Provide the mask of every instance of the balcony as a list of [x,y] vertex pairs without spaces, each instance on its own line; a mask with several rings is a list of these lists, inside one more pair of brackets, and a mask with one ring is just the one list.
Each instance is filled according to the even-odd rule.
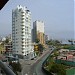
[[24,20],[26,18],[21,18],[21,20]]
[[20,22],[23,23],[24,23],[24,21]]
[[25,15],[26,14],[22,14],[21,17],[24,17]]

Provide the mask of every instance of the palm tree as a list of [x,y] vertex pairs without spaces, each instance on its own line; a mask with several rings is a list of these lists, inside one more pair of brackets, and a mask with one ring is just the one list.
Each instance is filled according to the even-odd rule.
[[38,48],[41,53],[42,53],[44,48],[42,44],[38,44]]

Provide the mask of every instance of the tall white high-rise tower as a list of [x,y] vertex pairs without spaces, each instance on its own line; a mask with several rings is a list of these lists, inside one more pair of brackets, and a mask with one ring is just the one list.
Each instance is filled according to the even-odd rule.
[[26,8],[28,7],[23,7],[20,5],[18,6],[17,7],[17,8],[12,10],[12,44],[13,48],[12,48],[14,53],[16,54],[25,55],[26,56],[32,53],[33,51],[32,47],[31,46],[31,12]]

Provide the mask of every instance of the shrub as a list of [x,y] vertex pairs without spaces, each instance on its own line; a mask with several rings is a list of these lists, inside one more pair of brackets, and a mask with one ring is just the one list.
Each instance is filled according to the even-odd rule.
[[12,62],[14,63],[10,62],[9,64],[13,69],[13,70],[17,75],[17,72],[21,72],[22,68],[20,63],[18,62],[19,63]]

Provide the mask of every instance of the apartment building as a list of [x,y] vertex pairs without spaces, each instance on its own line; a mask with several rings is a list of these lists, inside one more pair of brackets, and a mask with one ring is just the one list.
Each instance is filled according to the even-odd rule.
[[45,44],[45,39],[44,26],[44,22],[42,21],[36,20],[38,21],[33,22],[33,42],[36,42],[36,39],[39,39],[39,41],[41,44]]
[[30,10],[27,9],[27,7],[23,7],[20,5],[18,5],[17,8],[13,9],[12,12],[12,45],[13,53],[22,55],[26,56],[30,54],[33,54],[34,50],[32,49],[31,42],[31,14]]

